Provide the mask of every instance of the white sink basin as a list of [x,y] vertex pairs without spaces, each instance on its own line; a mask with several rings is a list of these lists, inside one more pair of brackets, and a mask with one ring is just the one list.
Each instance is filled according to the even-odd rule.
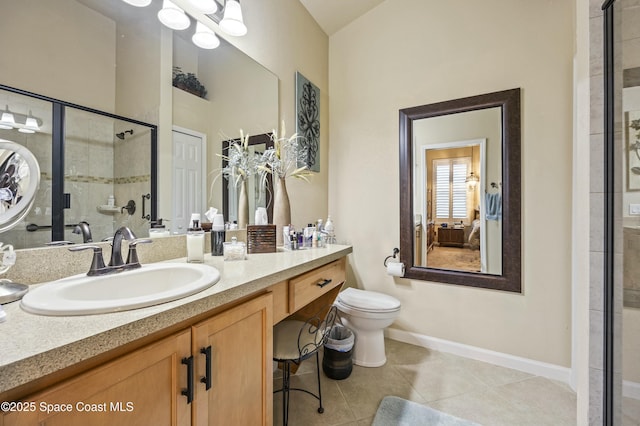
[[217,283],[221,275],[216,268],[201,264],[171,263],[157,263],[144,265],[138,269],[101,276],[89,277],[85,275],[77,275],[48,283],[28,292],[22,299],[21,306],[25,311],[37,314],[58,316],[96,314],[123,311],[159,304],[179,299],[199,292]]

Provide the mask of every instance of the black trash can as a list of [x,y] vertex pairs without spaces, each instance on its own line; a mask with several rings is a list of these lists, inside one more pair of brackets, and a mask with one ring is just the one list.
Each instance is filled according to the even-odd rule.
[[328,339],[324,346],[323,366],[323,370],[326,376],[335,380],[342,380],[347,378],[351,374],[353,367],[352,356],[355,339],[353,331],[337,323],[330,331]]

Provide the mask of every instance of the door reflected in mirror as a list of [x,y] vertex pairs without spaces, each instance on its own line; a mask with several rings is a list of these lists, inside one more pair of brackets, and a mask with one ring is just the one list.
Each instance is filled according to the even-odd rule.
[[500,275],[502,271],[501,258],[501,195],[500,191],[502,179],[501,128],[501,107],[496,107],[416,120],[413,124],[414,136],[414,150],[418,159],[413,177],[416,182],[414,198],[415,220],[414,265],[446,270],[455,270]]
[[520,90],[515,89],[408,108],[400,110],[400,257],[406,268],[404,276],[408,278],[520,292],[521,287],[520,160]]

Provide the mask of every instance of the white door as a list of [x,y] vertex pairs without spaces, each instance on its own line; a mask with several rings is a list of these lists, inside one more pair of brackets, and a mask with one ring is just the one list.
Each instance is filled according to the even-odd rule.
[[206,136],[197,132],[174,127],[173,134],[173,193],[172,202],[173,208],[171,226],[172,233],[185,233],[189,226],[189,221],[192,213],[198,213],[203,214],[205,210],[203,202],[204,194],[204,184],[206,161]]

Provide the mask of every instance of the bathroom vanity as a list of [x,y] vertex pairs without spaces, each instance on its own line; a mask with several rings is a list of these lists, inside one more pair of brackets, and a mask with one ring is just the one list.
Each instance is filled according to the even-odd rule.
[[0,326],[4,349],[0,353],[0,401],[8,401],[1,407],[0,426],[42,424],[52,425],[121,424],[187,425],[192,424],[271,424],[273,397],[272,326],[288,316],[304,317],[333,302],[345,280],[346,256],[352,251],[351,246],[334,246],[328,248],[250,255],[246,261],[223,262],[221,258],[206,255],[205,262],[219,269],[222,277],[217,284],[197,294],[169,303],[130,311],[97,315],[54,317],[32,315],[21,310],[17,303],[5,305],[9,320]]

